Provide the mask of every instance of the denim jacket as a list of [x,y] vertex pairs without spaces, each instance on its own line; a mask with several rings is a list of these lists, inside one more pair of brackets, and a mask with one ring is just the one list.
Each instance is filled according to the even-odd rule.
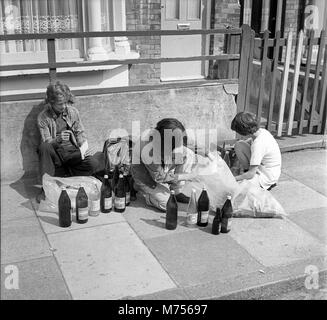
[[[56,122],[57,116],[50,104],[46,104],[44,110],[40,112],[37,119],[38,129],[39,127],[42,142],[54,143],[56,138]],[[78,110],[70,104],[68,104],[63,112],[63,118],[66,122],[69,128],[73,133],[78,147],[81,147],[86,140],[85,130],[80,118]]]

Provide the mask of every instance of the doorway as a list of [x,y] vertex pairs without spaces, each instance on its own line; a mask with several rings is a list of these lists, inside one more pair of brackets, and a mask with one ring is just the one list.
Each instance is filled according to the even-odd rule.
[[[210,16],[210,5],[211,1],[201,0],[161,0],[161,30],[187,30],[209,28],[210,24],[209,18]],[[161,57],[184,57],[205,55],[209,48],[209,36],[203,35],[179,35],[174,36],[161,36]],[[185,80],[205,78],[206,74],[206,63],[202,61],[188,61],[186,62],[170,62],[161,64],[161,81]]]

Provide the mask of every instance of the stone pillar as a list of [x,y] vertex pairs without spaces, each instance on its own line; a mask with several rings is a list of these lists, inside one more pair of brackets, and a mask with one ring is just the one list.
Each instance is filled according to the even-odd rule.
[[243,17],[243,24],[247,24],[247,25],[251,26],[251,22],[252,4],[252,0],[244,0]]
[[[89,32],[96,31],[101,31],[101,14],[102,16],[101,7],[101,0],[88,0],[87,3],[88,12],[89,28]],[[102,44],[102,38],[89,38],[89,43],[88,56],[89,60],[108,60],[108,55]]]
[[261,26],[261,30],[262,34],[266,29],[267,31],[269,26],[269,22],[270,4],[270,0],[263,0],[262,3],[262,9]]
[[[113,14],[114,30],[117,31],[126,31],[126,13],[125,0],[113,0]],[[130,53],[130,45],[127,37],[115,37],[115,53],[119,55],[125,55]]]

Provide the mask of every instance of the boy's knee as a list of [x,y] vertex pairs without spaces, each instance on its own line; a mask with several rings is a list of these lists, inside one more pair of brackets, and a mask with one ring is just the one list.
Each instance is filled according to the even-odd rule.
[[101,170],[100,165],[100,164],[97,158],[93,156],[90,156],[84,159],[85,162],[89,172],[90,172],[90,176],[91,175]]
[[244,154],[248,154],[250,150],[250,146],[247,142],[243,141],[237,141],[234,146],[234,148],[236,155]]
[[244,141],[237,141],[234,146],[234,148],[235,152],[236,152],[243,149],[244,147]]

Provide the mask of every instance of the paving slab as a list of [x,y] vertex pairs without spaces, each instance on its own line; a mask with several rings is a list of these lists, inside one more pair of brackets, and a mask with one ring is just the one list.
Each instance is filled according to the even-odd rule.
[[233,219],[233,224],[230,236],[244,248],[263,265],[268,266],[272,266],[288,264],[298,260],[318,256],[325,256],[327,253],[327,247],[315,238],[294,223],[287,219]]
[[[59,223],[58,213],[54,212],[45,212],[36,210],[36,214],[39,219],[43,229],[46,234],[50,234],[60,232],[64,232],[73,230],[82,229],[109,224],[117,223],[121,222],[125,222],[124,213],[118,213],[113,211],[107,214],[101,213],[97,217],[89,216],[88,222],[84,224],[80,224],[76,222],[76,216],[75,211],[72,215],[72,223],[70,227],[66,228],[60,228]],[[33,201],[34,205],[37,206],[36,202]],[[129,207],[126,211],[127,212],[129,211]]]
[[73,299],[119,299],[123,297],[141,295],[167,289],[175,288],[176,286],[169,276],[130,227],[127,223],[118,223],[77,230],[68,232],[49,234],[48,237],[51,244],[67,284],[72,295]]
[[9,289],[5,287],[5,280],[7,276],[13,272],[8,269],[8,265],[1,265],[1,299],[6,300],[67,300],[72,299],[62,276],[61,272],[56,262],[54,257],[47,257],[13,264],[17,267],[18,273],[18,289]]
[[280,203],[288,214],[291,214],[303,210],[310,209],[314,209],[323,207],[327,207],[327,197],[326,197],[300,182],[290,178],[291,179],[279,180],[277,187],[272,189],[271,191],[273,195]]
[[147,295],[134,297],[134,299],[141,300],[145,299],[152,300],[168,300],[170,292],[174,300],[184,295],[185,299],[222,299],[226,300],[237,299],[264,299],[272,295],[279,294],[293,290],[304,289],[306,277],[309,276],[309,268],[316,267],[319,273],[318,277],[318,281],[321,288],[325,287],[326,280],[327,260],[325,257],[320,257],[316,258],[302,260],[285,266],[263,267],[261,269],[251,272],[229,277],[227,276],[221,279],[212,279],[208,282],[204,282],[199,284],[185,287],[179,290],[166,290]]
[[167,271],[180,287],[184,287],[227,277],[234,276],[260,269],[263,266],[255,260],[252,256],[227,234],[213,235],[205,230],[198,229],[192,232],[187,232],[179,233],[147,240],[145,242],[148,247],[161,263]]
[[154,208],[146,206],[144,202],[138,199],[137,201],[131,203],[131,210],[127,211],[124,216],[133,229],[142,240],[168,235],[172,235],[177,233],[194,231],[195,229],[191,229],[187,227],[185,223],[186,217],[187,204],[178,204],[179,209],[178,212],[178,224],[176,230],[168,230],[165,228],[166,214]]
[[187,294],[183,288],[173,288],[175,289],[171,289],[160,291],[154,293],[133,297],[124,297],[121,299],[136,300],[189,300],[190,296]]
[[327,245],[327,207],[321,207],[323,208],[308,209],[296,212],[296,214],[290,215],[289,219],[293,221],[303,229],[310,233],[311,235]]
[[32,217],[36,217],[35,216],[34,210],[30,200],[24,197],[14,189],[8,185],[1,184],[1,221],[7,221]]
[[299,152],[292,152],[283,154],[282,159],[282,171],[291,177],[297,180],[323,195],[327,196],[327,150],[320,149],[316,150],[306,150]]
[[279,137],[276,139],[279,146],[282,152],[296,151],[313,148],[324,148],[326,143],[326,136],[319,134],[321,135],[315,134],[302,134],[304,135],[281,137]]
[[44,234],[36,217],[28,218],[6,221],[1,221],[1,263],[4,264],[12,263],[26,260],[44,257],[52,255],[48,242]]
[[317,266],[318,271],[326,270],[326,263],[322,257],[314,258],[315,259],[304,260],[284,266],[266,267],[247,274],[243,274],[237,277],[221,279],[185,288],[184,291],[192,299],[236,299],[240,300],[247,299],[261,299],[276,293],[280,293],[291,289],[304,288],[305,286],[305,280],[308,275],[306,272],[308,266]]

